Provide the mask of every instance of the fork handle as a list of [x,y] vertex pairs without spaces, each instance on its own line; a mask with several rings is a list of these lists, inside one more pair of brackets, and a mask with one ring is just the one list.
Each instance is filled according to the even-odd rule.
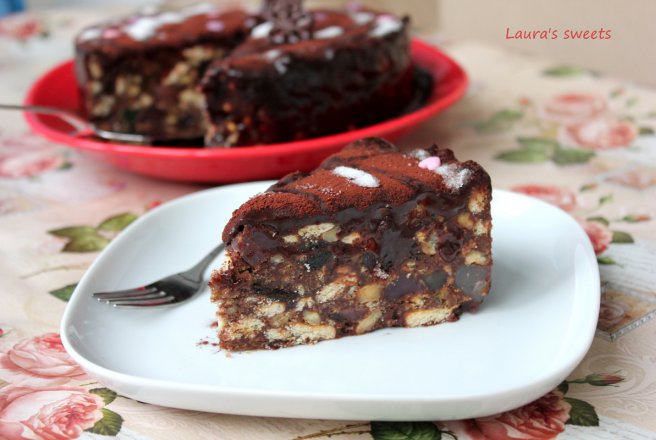
[[199,281],[202,280],[204,272],[212,261],[223,251],[225,247],[225,243],[221,243],[213,249],[201,260],[195,265],[185,272],[184,273],[184,277]]
[[16,110],[41,114],[50,114],[55,115],[64,120],[74,128],[77,135],[84,134],[91,134],[93,130],[88,122],[80,116],[72,111],[55,107],[32,105],[22,105],[4,104],[0,103],[0,110]]

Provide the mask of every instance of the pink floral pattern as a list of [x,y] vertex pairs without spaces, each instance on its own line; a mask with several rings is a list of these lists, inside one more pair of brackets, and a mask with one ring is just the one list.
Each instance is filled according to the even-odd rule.
[[65,162],[61,148],[52,145],[32,136],[15,136],[13,137],[0,137],[0,178],[19,179],[17,178],[32,177],[62,167]]
[[33,385],[39,383],[65,383],[72,379],[84,379],[88,377],[84,372],[70,357],[66,352],[57,333],[49,333],[21,341],[17,343],[0,355],[0,372],[5,380],[15,383],[28,383]]
[[97,395],[89,393],[85,388],[67,386],[32,388],[11,385],[0,390],[0,437],[7,440],[39,439],[50,440],[65,440],[77,438],[85,430],[90,428],[104,416],[101,410],[104,405],[103,400]]
[[0,156],[0,177],[9,178],[14,178],[31,177],[62,166],[64,161],[60,154],[50,151],[42,151],[38,152],[28,152],[11,155]]
[[541,119],[559,124],[557,140],[561,145],[580,147],[592,150],[601,150],[627,147],[635,140],[638,134],[638,129],[635,124],[627,120],[619,120],[610,112],[608,103],[605,97],[600,95],[581,93],[568,93],[555,96],[541,105],[538,109],[538,114]]
[[[10,383],[0,389],[0,440],[61,440],[75,439],[85,430],[104,434],[121,432],[122,420],[121,416],[104,407],[116,398],[116,393],[105,388],[88,389],[84,387],[94,383],[82,385],[82,381],[87,382],[91,380],[66,352],[58,333],[47,333],[6,345],[0,356],[0,377]],[[96,424],[102,425],[96,431]]]
[[608,108],[606,98],[600,95],[581,93],[569,93],[556,96],[542,104],[538,109],[538,113],[541,118],[545,120],[567,125],[580,123],[591,119],[606,112]]
[[574,211],[578,206],[576,194],[567,188],[550,185],[532,184],[528,184],[524,185],[518,185],[511,188],[512,191],[522,193],[537,198],[554,205],[568,212]]
[[35,36],[42,34],[44,31],[43,24],[34,18],[26,14],[15,14],[0,19],[0,37],[6,37],[21,41],[23,41]]
[[647,168],[637,168],[618,173],[607,178],[608,181],[631,188],[638,189],[644,189],[656,184],[656,170]]
[[473,440],[500,440],[523,439],[529,440],[553,439],[565,430],[565,423],[570,416],[571,405],[565,400],[562,392],[554,390],[536,401],[512,411],[505,412],[495,416],[479,418],[458,422],[447,422],[446,426],[458,435],[458,438],[469,438]]
[[602,254],[608,247],[612,240],[612,233],[601,223],[594,221],[590,221],[583,219],[577,219],[579,223],[588,235],[596,255]]
[[602,150],[619,148],[623,148],[631,145],[638,135],[638,129],[631,121],[619,121],[611,117],[606,116],[591,119],[578,123],[562,126],[559,135],[559,140],[562,144],[579,146],[585,148],[593,150]]

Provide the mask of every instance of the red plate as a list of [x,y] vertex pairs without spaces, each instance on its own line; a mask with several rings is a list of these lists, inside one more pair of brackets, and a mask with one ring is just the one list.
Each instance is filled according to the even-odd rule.
[[[393,140],[413,129],[422,122],[453,104],[464,94],[467,84],[467,78],[462,68],[450,58],[434,47],[415,39],[412,43],[412,60],[432,75],[434,86],[428,101],[419,109],[391,120],[363,128],[334,135],[292,142],[249,147],[212,149],[138,146],[103,141],[72,136],[68,124],[53,116],[26,113],[27,121],[34,131],[54,141],[86,151],[94,157],[117,167],[141,174],[170,180],[225,183],[276,178],[293,171],[308,171],[314,169],[325,157],[357,139],[370,136],[378,136]],[[26,105],[46,105],[78,111],[79,98],[72,61],[68,61],[49,71],[32,86],[25,101]]]

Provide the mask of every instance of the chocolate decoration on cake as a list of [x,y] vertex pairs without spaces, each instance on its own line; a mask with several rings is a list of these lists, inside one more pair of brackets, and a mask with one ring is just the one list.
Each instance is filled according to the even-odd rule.
[[304,10],[302,0],[265,0],[263,8],[263,17],[273,24],[268,37],[269,41],[275,44],[292,43],[296,43],[302,40],[306,40],[312,38],[313,24],[314,20],[312,14]]
[[489,292],[492,263],[490,206],[491,196],[490,178],[480,165],[472,161],[458,162],[452,151],[434,146],[402,153],[391,144],[379,138],[367,138],[354,143],[327,159],[314,172],[290,174],[237,209],[224,229],[222,237],[228,248],[226,267],[213,273],[210,284],[213,299],[218,305],[220,347],[231,350],[283,347],[365,333],[380,328],[398,326],[412,327],[456,320],[463,311],[476,309]]

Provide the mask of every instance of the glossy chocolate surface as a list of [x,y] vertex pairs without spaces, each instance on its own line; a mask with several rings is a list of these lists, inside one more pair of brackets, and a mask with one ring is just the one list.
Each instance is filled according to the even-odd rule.
[[[375,205],[388,206],[399,206],[414,199],[437,215],[451,217],[466,203],[471,187],[479,185],[490,186],[489,178],[480,165],[472,161],[458,163],[451,150],[430,146],[423,153],[413,152],[401,154],[395,146],[380,138],[367,138],[349,145],[339,153],[329,157],[313,173],[293,173],[284,177],[265,192],[249,200],[236,211],[224,229],[223,241],[229,243],[245,224],[277,221],[285,231],[292,228],[296,219],[317,223],[333,215],[340,224],[354,218],[364,216],[367,209]],[[421,160],[417,155],[440,157],[442,165],[455,164],[471,172],[471,178],[463,185],[452,189],[437,173],[417,166]],[[360,186],[332,172],[339,165],[355,168],[372,175],[378,180],[380,185],[370,188]],[[404,215],[402,211],[393,213],[398,217]],[[430,193],[439,194],[439,197],[431,197]]]
[[177,10],[162,10],[155,8],[145,8],[139,13],[106,21],[86,28],[77,35],[75,42],[78,53],[84,54],[92,52],[111,59],[134,53],[140,53],[164,49],[173,49],[197,44],[228,41],[245,39],[249,32],[260,20],[257,16],[241,10],[226,10],[216,5],[202,3]]

